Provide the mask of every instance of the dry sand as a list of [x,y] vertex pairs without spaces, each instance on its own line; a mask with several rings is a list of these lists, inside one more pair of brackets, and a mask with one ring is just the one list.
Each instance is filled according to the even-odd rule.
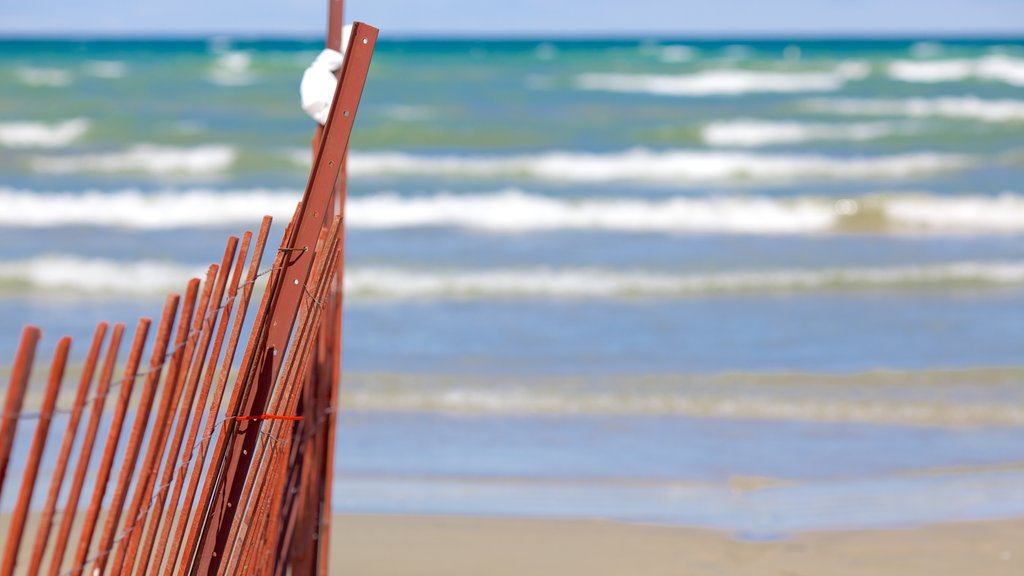
[[[788,576],[1024,576],[1024,519],[940,525],[906,530],[842,531],[801,534],[786,540],[767,542],[738,541],[722,533],[699,529],[637,525],[601,521],[347,515],[335,515],[332,526],[331,574],[350,576],[422,575],[427,576],[603,576],[607,575]],[[0,541],[7,539],[9,515],[0,513]],[[27,548],[20,560],[27,561]]]
[[940,525],[906,530],[821,532],[802,534],[786,540],[767,542],[737,541],[724,534],[696,529],[636,525],[596,521],[505,519],[450,517],[401,517],[344,515],[333,517],[331,574],[346,575],[516,576],[691,575],[937,576],[944,575],[985,576],[991,575],[1024,576],[1024,519]]

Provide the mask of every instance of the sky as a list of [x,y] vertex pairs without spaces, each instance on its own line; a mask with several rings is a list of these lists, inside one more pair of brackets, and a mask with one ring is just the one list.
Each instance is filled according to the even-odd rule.
[[[434,36],[604,36],[806,36],[823,37],[840,35],[937,36],[1024,36],[1024,0],[711,0],[523,0],[497,2],[482,0],[350,0],[346,3],[347,19],[359,19],[379,27],[385,37]],[[78,36],[205,35],[216,33],[256,35],[311,36],[322,34],[327,0],[67,0],[57,3],[26,0],[0,0],[0,35],[74,35]]]

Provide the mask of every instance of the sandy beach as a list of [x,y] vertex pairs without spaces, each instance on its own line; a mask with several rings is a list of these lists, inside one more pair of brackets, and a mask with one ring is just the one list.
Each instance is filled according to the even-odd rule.
[[741,542],[721,533],[696,529],[637,525],[598,521],[336,515],[332,531],[331,574],[480,576],[585,574],[592,575],[773,575],[860,576],[1015,575],[1024,574],[1024,519],[951,524],[902,530],[842,531],[801,534],[786,540],[766,542]]
[[[899,530],[807,532],[782,540],[757,542],[737,540],[724,533],[694,528],[641,525],[607,521],[428,516],[395,516],[334,514],[331,535],[331,575],[364,576],[416,575],[421,576],[564,576],[582,574],[593,576],[631,575],[840,576],[939,576],[943,575],[1018,576],[1024,572],[1024,519],[947,524]],[[10,514],[0,514],[0,535],[6,539]],[[32,513],[26,535],[34,535],[36,517]],[[27,557],[21,556],[17,573],[22,574]]]

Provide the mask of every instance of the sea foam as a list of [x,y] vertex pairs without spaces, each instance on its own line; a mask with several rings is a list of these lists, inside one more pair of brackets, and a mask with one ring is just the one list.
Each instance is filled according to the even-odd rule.
[[915,118],[937,117],[971,119],[991,122],[1024,121],[1024,100],[1010,99],[983,99],[973,96],[950,96],[948,97],[896,99],[823,99],[811,100],[804,103],[807,108],[816,111],[850,115],[903,116]]
[[91,122],[84,118],[74,118],[62,122],[52,123],[22,121],[16,122],[0,122],[0,146],[12,148],[54,148],[67,146],[80,139],[88,130]]
[[[504,268],[476,270],[446,270],[364,266],[348,268],[345,277],[346,296],[360,299],[524,299],[547,298],[590,299],[659,299],[734,293],[763,293],[917,287],[980,287],[1024,284],[1024,261],[964,262],[938,264],[851,268],[741,270],[730,271],[677,273],[657,271],[586,268]],[[143,261],[123,262],[67,256],[44,256],[28,260],[0,262],[0,292],[19,293],[51,292],[92,295],[153,294],[181,288],[189,278],[200,276],[202,269],[173,262]]]
[[15,69],[15,76],[23,85],[34,87],[64,87],[70,85],[74,79],[72,73],[68,70],[60,68],[52,68],[24,66]]
[[680,75],[654,74],[589,73],[576,77],[576,85],[579,89],[631,93],[643,93],[666,96],[710,96],[723,95],[732,96],[753,93],[778,93],[827,92],[839,90],[848,82],[866,77],[870,72],[870,66],[861,62],[846,62],[829,71],[796,72],[732,69],[714,69]]
[[302,191],[258,189],[220,191],[204,189],[170,190],[155,192],[144,192],[134,189],[111,191],[88,190],[83,192],[39,192],[0,187],[0,226],[40,228],[62,226],[91,226],[160,229],[190,227],[215,227],[231,225],[252,225],[268,214],[276,218],[290,218],[302,196]]
[[903,82],[922,83],[959,82],[972,79],[1001,82],[1015,86],[1024,86],[1024,60],[1001,54],[991,54],[975,59],[913,60],[902,60],[891,62],[887,70],[889,77]]
[[52,174],[86,172],[117,173],[128,173],[137,172],[161,175],[177,173],[188,174],[206,174],[222,172],[232,166],[237,154],[233,147],[225,145],[205,145],[190,147],[178,147],[149,144],[138,144],[121,151],[115,152],[52,156],[38,156],[31,159],[31,166],[35,171]]
[[[735,196],[648,198],[561,198],[507,188],[496,192],[405,196],[387,192],[348,198],[346,221],[351,229],[458,228],[505,233],[525,233],[550,230],[583,230],[612,232],[752,234],[808,234],[865,232],[910,234],[963,233],[979,234],[1024,232],[1024,197],[1018,194],[942,196],[920,192],[880,193],[848,198],[817,196],[778,198],[763,196]],[[187,189],[146,192],[136,190],[68,192],[40,192],[0,187],[0,227],[100,226],[145,229],[240,226],[251,226],[267,213],[280,220],[289,218],[303,193],[299,190],[248,189],[238,190]]]
[[738,119],[734,120],[713,122],[705,126],[702,131],[702,139],[711,146],[752,147],[799,143],[820,140],[838,140],[863,141],[881,138],[906,130],[892,123],[880,122],[841,124],[824,124],[820,123],[765,121],[754,119]]
[[82,258],[70,256],[45,256],[27,260],[0,262],[0,293],[35,293],[40,292],[80,294],[87,295],[146,295],[181,289],[189,277],[200,277],[202,270],[197,267],[195,269],[173,263],[150,261],[119,262],[111,260]]
[[252,57],[248,52],[226,50],[219,54],[210,69],[208,78],[212,83],[223,86],[241,86],[251,84],[255,77],[252,71]]
[[630,150],[606,153],[556,152],[503,156],[465,155],[418,155],[401,152],[371,152],[353,153],[349,160],[349,174],[353,176],[416,176],[523,177],[560,182],[604,182],[627,181],[678,184],[740,181],[746,183],[788,181],[806,179],[857,179],[902,178],[965,168],[973,161],[966,155],[922,152],[883,156],[834,157],[812,154],[760,154],[741,152],[690,150],[655,150],[636,148]]

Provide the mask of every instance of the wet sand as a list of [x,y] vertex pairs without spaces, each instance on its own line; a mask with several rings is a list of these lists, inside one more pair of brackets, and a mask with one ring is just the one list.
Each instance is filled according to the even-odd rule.
[[841,531],[800,534],[785,540],[766,542],[739,541],[721,533],[697,529],[638,525],[597,521],[337,515],[333,523],[331,573],[341,575],[523,576],[612,575],[748,575],[881,576],[997,575],[1016,576],[1024,575],[1024,519],[950,524],[900,530]]

